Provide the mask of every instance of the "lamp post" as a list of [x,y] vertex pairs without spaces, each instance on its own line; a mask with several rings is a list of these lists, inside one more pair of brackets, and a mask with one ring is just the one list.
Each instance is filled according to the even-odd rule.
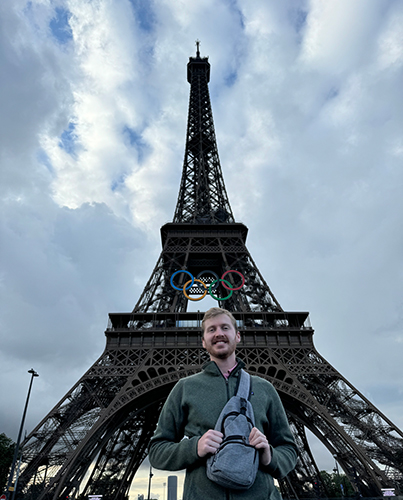
[[[38,373],[32,369],[27,372],[31,374],[31,378],[30,382],[24,410],[15,448],[13,459],[7,485],[6,494],[6,500],[9,500],[10,496],[10,490],[14,475],[15,469],[16,464],[19,452],[19,447],[23,430],[29,400],[33,382],[34,377],[39,377]],[[13,493],[13,499],[15,494],[15,487]]]
[[150,500],[151,481],[151,480],[153,476],[152,470],[152,466],[150,465],[149,477],[148,494],[148,499],[146,500]]

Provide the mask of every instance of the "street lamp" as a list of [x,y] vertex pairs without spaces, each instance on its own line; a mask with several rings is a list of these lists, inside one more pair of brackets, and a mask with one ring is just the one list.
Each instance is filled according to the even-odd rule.
[[[14,475],[15,468],[19,452],[19,447],[25,421],[26,414],[29,400],[33,382],[34,377],[39,377],[38,373],[32,369],[27,372],[31,374],[31,378],[30,382],[24,410],[21,423],[17,440],[15,447],[13,459],[9,477],[8,480],[6,492],[6,499],[9,499],[10,490]],[[15,487],[13,493],[13,499],[15,495]]]
[[152,470],[152,466],[150,465],[149,477],[148,494],[148,499],[146,500],[150,500],[151,481],[151,480],[153,476]]

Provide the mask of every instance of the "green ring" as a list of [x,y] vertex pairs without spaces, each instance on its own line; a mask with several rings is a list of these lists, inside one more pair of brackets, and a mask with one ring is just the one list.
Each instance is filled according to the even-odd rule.
[[222,298],[219,298],[213,295],[213,294],[211,291],[212,286],[218,281],[226,283],[230,288],[231,284],[231,283],[223,279],[219,279],[212,282],[209,287],[209,292],[210,296],[216,300],[221,301],[227,300],[228,299],[232,296],[233,292],[233,290],[230,290],[230,294],[226,297]]

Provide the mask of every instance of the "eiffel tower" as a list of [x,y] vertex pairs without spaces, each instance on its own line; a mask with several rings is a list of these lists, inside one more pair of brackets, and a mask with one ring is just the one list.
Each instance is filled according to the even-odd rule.
[[382,488],[395,488],[396,493],[403,491],[403,433],[315,350],[308,312],[290,312],[283,310],[264,279],[246,247],[247,227],[235,221],[224,184],[218,153],[209,93],[210,65],[207,57],[201,57],[198,42],[196,56],[188,58],[187,73],[190,90],[186,144],[181,184],[173,221],[161,227],[162,251],[149,280],[132,312],[109,314],[105,349],[101,356],[23,442],[19,498],[46,499],[76,498],[80,495],[103,494],[105,499],[126,499],[136,472],[147,455],[147,446],[155,428],[160,409],[173,386],[179,379],[200,371],[207,357],[201,345],[201,313],[188,311],[190,302],[202,300],[208,292],[219,305],[232,311],[238,323],[242,338],[238,351],[248,370],[270,381],[278,391],[285,407],[300,453],[296,469],[279,483],[283,494],[287,498],[324,498],[328,495],[307,438],[307,430],[314,434],[330,452],[349,479],[358,496],[371,497],[382,495]]

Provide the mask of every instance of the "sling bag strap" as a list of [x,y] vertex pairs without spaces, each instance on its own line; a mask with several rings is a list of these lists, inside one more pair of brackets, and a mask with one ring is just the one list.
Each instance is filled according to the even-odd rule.
[[247,372],[242,369],[240,371],[240,377],[238,389],[236,395],[247,400],[249,399],[250,393],[250,376]]

